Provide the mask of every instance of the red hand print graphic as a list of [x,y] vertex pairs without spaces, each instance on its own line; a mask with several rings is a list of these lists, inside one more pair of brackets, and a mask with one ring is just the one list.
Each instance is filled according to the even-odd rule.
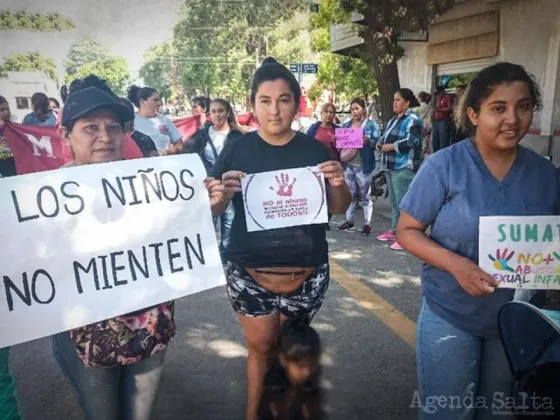
[[[281,173],[280,178],[277,176],[275,176],[278,185],[278,189],[275,193],[279,196],[292,196],[293,184],[297,181],[295,177],[290,184],[289,174]],[[275,190],[271,185],[270,189],[274,191]]]

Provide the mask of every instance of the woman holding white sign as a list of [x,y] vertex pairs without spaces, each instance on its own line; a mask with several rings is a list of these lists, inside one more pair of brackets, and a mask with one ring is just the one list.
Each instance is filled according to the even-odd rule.
[[[87,420],[149,420],[163,367],[167,347],[175,335],[174,302],[168,302],[58,334],[53,337],[53,348],[57,362],[76,390]],[[69,166],[75,166],[116,161],[122,159],[122,147],[125,123],[133,119],[134,112],[109,90],[103,90],[83,82],[73,84],[62,118],[61,135],[71,149],[74,160]],[[219,181],[208,178],[205,183],[210,195],[210,203],[214,207],[223,201],[223,187]]]
[[[264,197],[275,196],[269,211],[278,203],[301,206],[296,212],[307,212],[307,205],[322,207],[326,223],[326,209],[321,200],[326,189],[328,208],[334,214],[345,213],[351,198],[340,163],[332,160],[329,150],[322,144],[311,137],[291,129],[291,124],[297,113],[302,91],[291,71],[268,57],[254,75],[251,93],[252,104],[260,126],[258,131],[246,134],[225,146],[214,168],[213,176],[222,178],[228,197],[232,199],[235,210],[227,256],[226,276],[228,296],[243,328],[249,351],[247,368],[248,382],[247,420],[254,420],[270,353],[275,347],[280,325],[290,317],[305,316],[310,320],[321,307],[329,282],[328,248],[324,224],[302,223],[288,227],[273,228],[285,212],[280,211],[269,222],[270,227],[249,231],[248,226],[254,223],[246,210],[249,205],[263,204]],[[242,178],[282,170],[281,175],[271,177],[270,182],[256,192],[252,203],[245,202],[242,192]],[[310,178],[316,183],[314,192],[297,187],[306,180],[292,177],[295,172],[302,174],[318,167]],[[326,183],[319,181],[324,176]],[[315,194],[319,189],[323,194]]]
[[[398,243],[426,263],[422,270],[422,303],[417,326],[417,353],[420,418],[441,419],[480,419],[493,418],[492,409],[504,410],[503,399],[509,395],[513,379],[498,331],[498,314],[502,306],[513,299],[515,289],[499,288],[497,280],[479,267],[479,217],[484,216],[526,216],[559,214],[559,181],[553,165],[541,156],[519,144],[531,126],[534,112],[541,104],[538,85],[523,67],[509,63],[498,63],[483,70],[473,79],[462,99],[458,116],[458,124],[470,137],[429,157],[421,167],[401,204],[401,214],[397,229]],[[499,248],[497,255],[509,255],[508,251]],[[436,410],[430,402],[437,400]],[[432,232],[426,234],[429,225]]]
[[[353,196],[359,195],[362,204],[364,221],[362,233],[365,237],[371,235],[371,218],[373,214],[373,204],[369,193],[376,163],[374,152],[376,144],[380,135],[380,129],[376,122],[367,118],[367,109],[365,101],[359,97],[351,101],[352,120],[342,125],[345,128],[360,128],[363,132],[363,147],[359,149],[342,149],[340,152],[340,158],[343,163],[344,167],[345,180]],[[354,228],[354,216],[357,205],[354,199],[346,213],[346,221],[339,226],[337,230],[346,230]]]

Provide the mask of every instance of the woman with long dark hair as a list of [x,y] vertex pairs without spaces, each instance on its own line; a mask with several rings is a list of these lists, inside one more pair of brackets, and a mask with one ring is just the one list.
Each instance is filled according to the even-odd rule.
[[[542,156],[520,145],[532,124],[534,113],[542,104],[538,85],[522,66],[510,63],[498,63],[482,70],[470,83],[458,113],[458,126],[464,129],[469,138],[433,154],[422,165],[401,205],[402,212],[397,229],[398,242],[407,250],[425,263],[422,269],[422,302],[417,324],[416,345],[420,419],[494,419],[493,407],[496,395],[502,404],[507,400],[514,382],[498,329],[498,315],[501,308],[514,298],[515,289],[499,288],[496,279],[479,267],[479,224],[481,216],[537,216],[560,214],[559,182],[554,165]],[[438,404],[436,411],[432,412],[434,396],[456,398],[464,404]],[[532,402],[525,409],[539,410]]]
[[[193,136],[186,147],[186,153],[198,153],[208,173],[210,174],[214,166],[225,145],[231,142],[242,135],[238,128],[233,110],[229,102],[223,99],[218,98],[211,101],[210,106],[211,123],[200,128]],[[224,213],[217,218],[216,222],[219,222],[220,238],[220,252],[223,262],[227,261],[225,252],[228,247],[231,227],[234,215],[234,206],[230,204]]]
[[137,86],[133,85],[129,89],[127,98],[138,108],[134,121],[135,130],[151,138],[161,155],[175,154],[183,152],[182,136],[176,127],[169,118],[159,112],[161,101],[158,93],[155,89],[148,87],[141,88]]
[[33,94],[31,99],[33,111],[25,116],[22,122],[25,125],[29,125],[51,127],[55,127],[56,123],[56,116],[51,109],[49,99],[44,93],[38,92]]
[[292,130],[291,125],[297,113],[301,97],[301,89],[293,74],[286,67],[268,57],[254,74],[251,91],[251,102],[260,125],[258,131],[249,133],[225,145],[212,172],[216,178],[221,178],[224,184],[226,197],[232,200],[235,210],[230,239],[230,245],[226,251],[227,294],[242,326],[249,351],[247,366],[248,381],[247,420],[256,420],[258,404],[270,354],[274,350],[280,327],[286,319],[301,315],[312,318],[322,305],[329,282],[328,244],[324,225],[305,225],[251,232],[247,229],[244,201],[241,191],[241,179],[248,174],[315,166],[323,173],[326,181],[328,208],[334,214],[345,213],[351,198],[340,163],[332,160],[330,153],[324,145],[303,133]]
[[392,213],[391,229],[376,238],[383,242],[392,241],[391,249],[396,250],[403,249],[396,240],[396,228],[400,213],[399,206],[423,160],[422,141],[422,135],[423,127],[422,120],[414,108],[419,106],[418,100],[410,89],[404,88],[399,90],[394,94],[393,111],[396,115],[388,122],[381,140],[378,144],[378,150],[382,152],[381,166],[385,173]]

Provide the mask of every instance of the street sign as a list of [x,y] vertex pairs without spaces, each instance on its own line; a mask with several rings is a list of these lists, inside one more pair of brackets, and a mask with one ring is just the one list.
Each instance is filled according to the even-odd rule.
[[301,64],[290,64],[290,71],[294,73],[299,73],[301,70]]
[[318,71],[318,65],[309,63],[310,64],[302,64],[302,73],[311,74],[316,74]]

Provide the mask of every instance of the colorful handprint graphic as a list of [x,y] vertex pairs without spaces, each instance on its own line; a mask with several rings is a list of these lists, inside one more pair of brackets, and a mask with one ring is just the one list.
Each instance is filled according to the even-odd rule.
[[[278,176],[274,176],[278,185],[278,190],[275,191],[278,196],[283,196],[287,197],[292,196],[293,190],[293,186],[296,181],[295,177],[290,184],[290,179],[288,174],[282,173],[279,178]],[[274,191],[276,190],[271,185],[269,188]]]
[[508,250],[504,249],[501,253],[499,249],[496,252],[496,256],[488,255],[489,259],[493,262],[494,267],[498,270],[503,271],[516,272],[513,268],[508,265],[509,262],[514,255],[516,251],[512,251],[508,255]]

